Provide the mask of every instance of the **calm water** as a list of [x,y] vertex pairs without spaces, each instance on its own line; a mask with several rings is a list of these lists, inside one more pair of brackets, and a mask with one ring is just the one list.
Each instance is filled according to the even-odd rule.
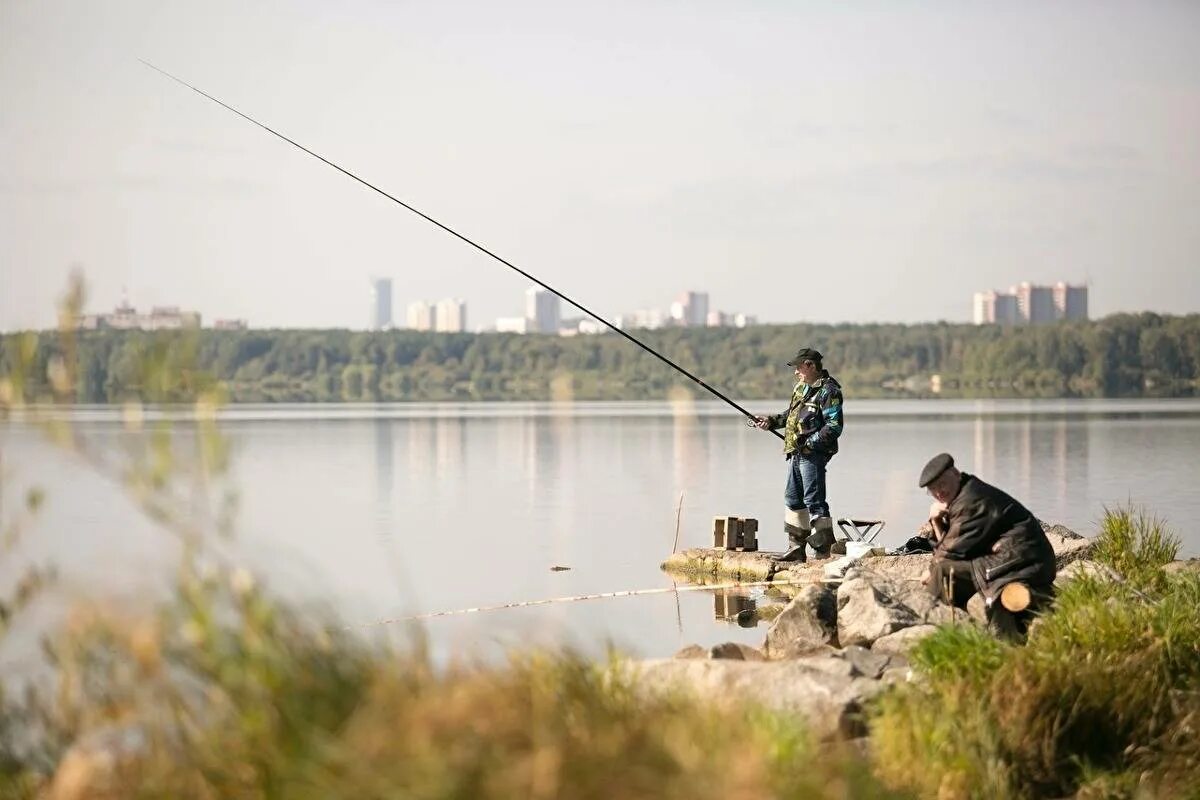
[[[705,544],[713,514],[759,517],[764,548],[780,549],[784,464],[776,437],[750,429],[721,405],[601,404],[440,404],[361,406],[241,406],[225,412],[223,426],[233,445],[233,479],[242,494],[234,546],[237,556],[262,571],[274,589],[294,598],[331,607],[346,624],[541,598],[672,586],[658,565],[672,548],[678,497],[683,493],[680,548]],[[834,515],[880,516],[889,522],[879,541],[891,547],[907,538],[923,518],[929,501],[914,484],[925,459],[942,449],[952,452],[963,467],[1006,489],[1042,517],[1090,533],[1105,504],[1142,502],[1173,523],[1190,555],[1200,553],[1196,454],[1200,449],[1200,401],[852,401],[847,404],[847,431],[828,475]],[[132,595],[164,585],[173,556],[167,539],[135,511],[118,486],[49,446],[38,429],[12,422],[0,432],[8,511],[26,486],[45,487],[47,507],[15,551],[0,561],[0,581],[8,586],[19,565],[34,559],[56,561],[68,591],[83,596]],[[737,640],[760,644],[766,629],[743,629],[716,616],[747,601],[692,591],[610,599],[437,618],[422,624],[440,654],[462,647],[478,652],[521,641],[567,642],[596,653],[608,640],[642,655],[668,655],[686,643]],[[120,443],[118,415],[107,408],[80,408],[71,415],[79,429],[102,449]],[[749,403],[753,409],[774,410],[777,404]]]

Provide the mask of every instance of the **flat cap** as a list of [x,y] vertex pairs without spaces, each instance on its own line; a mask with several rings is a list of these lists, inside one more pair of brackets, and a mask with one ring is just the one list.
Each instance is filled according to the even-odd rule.
[[805,347],[800,349],[790,361],[786,362],[788,366],[794,366],[804,361],[811,361],[818,363],[823,362],[823,357],[820,352],[812,348]]
[[919,480],[919,488],[925,488],[948,469],[954,466],[954,461],[951,455],[943,452],[933,457],[925,466],[921,472]]

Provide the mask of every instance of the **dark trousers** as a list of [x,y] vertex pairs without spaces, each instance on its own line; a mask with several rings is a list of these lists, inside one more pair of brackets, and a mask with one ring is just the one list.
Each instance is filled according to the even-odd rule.
[[787,459],[787,478],[784,495],[785,505],[792,510],[807,509],[811,519],[830,516],[829,506],[826,501],[826,466],[829,460],[828,456],[813,454],[804,455],[796,453]]
[[[934,596],[961,609],[965,609],[970,598],[978,592],[972,572],[972,562],[946,559],[938,559],[931,564],[930,577],[927,588]],[[989,630],[999,638],[1010,641],[1023,641],[1029,625],[1039,610],[1046,607],[1052,596],[1052,588],[1033,592],[1034,602],[1025,611],[1014,613],[1004,608],[998,600],[987,607],[986,616]]]

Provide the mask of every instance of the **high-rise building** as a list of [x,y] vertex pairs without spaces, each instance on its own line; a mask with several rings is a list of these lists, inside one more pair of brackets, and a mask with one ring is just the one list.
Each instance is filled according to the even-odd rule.
[[1017,324],[1020,320],[1020,313],[1018,300],[1015,294],[992,291],[975,293],[973,303],[973,319],[975,324]]
[[1084,285],[1071,285],[1064,282],[1058,282],[1053,289],[1053,295],[1056,318],[1068,320],[1088,320],[1088,287]]
[[560,301],[557,296],[545,289],[538,287],[530,287],[526,293],[526,317],[530,322],[530,332],[545,333],[558,333],[560,318]]
[[619,315],[615,321],[618,328],[625,329],[657,329],[662,327],[668,318],[661,309],[639,309],[630,313]]
[[705,292],[689,291],[682,292],[676,303],[672,305],[672,317],[677,319],[683,325],[695,327],[702,327],[706,325],[709,307],[709,295]]
[[435,330],[441,332],[462,332],[466,330],[466,302],[460,299],[444,299],[437,302],[434,314]]
[[386,330],[392,326],[392,282],[390,278],[374,278],[371,283],[371,330]]
[[406,328],[418,331],[434,331],[437,320],[437,312],[436,307],[423,301],[419,301],[408,304],[406,315]]
[[1054,321],[1056,316],[1052,287],[1035,285],[1028,282],[1023,282],[1017,286],[1013,288],[1011,293],[1016,296],[1022,322],[1030,324],[1041,324]]
[[497,333],[513,333],[524,334],[530,332],[530,320],[524,317],[508,317],[506,318],[498,318],[495,325]]

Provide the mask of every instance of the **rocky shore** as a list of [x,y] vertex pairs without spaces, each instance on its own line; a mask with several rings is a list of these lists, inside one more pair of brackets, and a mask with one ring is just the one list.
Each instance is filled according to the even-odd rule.
[[[887,555],[878,550],[851,561],[840,578],[827,576],[828,560],[792,566],[773,561],[777,553],[729,551],[695,547],[672,555],[661,567],[686,580],[701,583],[717,580],[770,583],[790,598],[781,611],[774,615],[761,648],[730,642],[707,648],[691,644],[669,659],[646,660],[629,665],[644,685],[653,689],[683,688],[728,702],[751,701],[804,716],[815,734],[853,736],[863,735],[862,705],[892,682],[910,679],[907,650],[943,623],[984,619],[983,599],[976,595],[965,613],[932,597],[922,583],[932,558],[929,554]],[[1106,568],[1088,558],[1095,543],[1063,526],[1042,524],[1057,556],[1060,583],[1084,571],[1097,572]]]

